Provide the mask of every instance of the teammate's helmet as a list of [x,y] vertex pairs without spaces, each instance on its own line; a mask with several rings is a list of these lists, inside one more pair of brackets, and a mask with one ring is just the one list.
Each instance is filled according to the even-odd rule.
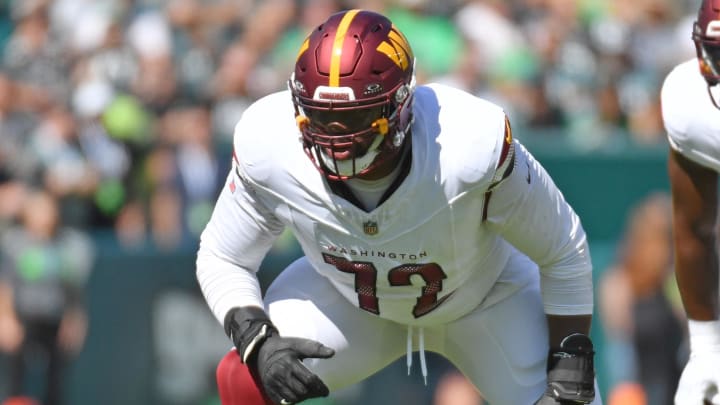
[[707,81],[709,85],[714,85],[720,82],[720,0],[702,0],[698,15],[693,27],[692,38],[695,44],[698,59],[701,73]]
[[295,112],[305,151],[318,169],[330,179],[345,179],[369,173],[388,159],[397,159],[412,121],[412,102],[415,82],[413,53],[406,38],[386,17],[374,12],[363,10],[350,10],[334,14],[312,31],[301,46],[289,85],[295,107]]

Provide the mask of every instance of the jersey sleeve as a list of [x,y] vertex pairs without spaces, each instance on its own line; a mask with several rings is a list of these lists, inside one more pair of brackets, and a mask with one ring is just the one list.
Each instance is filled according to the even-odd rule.
[[262,202],[262,198],[242,174],[239,163],[235,160],[225,186],[218,199],[212,215],[201,236],[196,263],[196,273],[202,292],[213,313],[221,324],[228,311],[234,307],[251,305],[263,307],[260,287],[256,274],[262,261],[276,239],[282,233],[284,226]]
[[[685,63],[672,70],[665,79],[661,91],[661,105],[663,122],[667,133],[668,141],[672,149],[699,165],[720,171],[720,144],[716,135],[720,126],[716,123],[719,114],[715,106],[710,106],[713,102],[705,84],[697,68],[697,64],[694,60],[689,63]],[[699,86],[702,90],[698,91]]]
[[541,289],[546,313],[558,315],[592,314],[593,303],[592,266],[585,232],[578,217],[544,169],[520,143],[512,141],[511,168],[502,171],[501,181],[494,183],[486,194],[485,207],[485,222],[506,240],[538,264],[541,274]]

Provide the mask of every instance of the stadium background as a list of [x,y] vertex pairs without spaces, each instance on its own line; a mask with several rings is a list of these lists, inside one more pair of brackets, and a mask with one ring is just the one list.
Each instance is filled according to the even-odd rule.
[[[68,404],[216,404],[213,380],[214,365],[230,344],[200,298],[194,275],[196,241],[229,165],[232,124],[251,101],[270,91],[282,89],[303,34],[331,11],[349,7],[367,7],[385,12],[406,33],[416,52],[419,82],[442,80],[504,105],[514,125],[514,133],[546,167],[581,218],[588,233],[597,281],[617,260],[630,214],[636,205],[654,193],[669,190],[665,166],[667,146],[659,112],[658,94],[662,79],[673,65],[694,56],[689,30],[698,1],[646,0],[478,0],[438,2],[419,0],[373,1],[289,0],[8,0],[0,2],[0,169],[3,187],[18,184],[49,189],[61,202],[64,223],[85,231],[93,241],[96,260],[86,286],[89,327],[86,343],[67,374]],[[450,367],[443,359],[430,355],[428,387],[416,371],[408,377],[402,360],[368,380],[316,404],[431,404],[435,386]],[[628,361],[604,350],[607,337],[600,314],[596,314],[592,330],[598,349],[597,367],[604,396],[620,381],[610,369]],[[264,287],[300,251],[287,234],[275,246],[259,274]],[[0,400],[7,391],[7,363],[0,353]],[[0,231],[17,223],[13,212],[3,210]],[[30,390],[41,391],[42,375],[35,371]],[[66,180],[62,187],[50,180],[55,175]]]

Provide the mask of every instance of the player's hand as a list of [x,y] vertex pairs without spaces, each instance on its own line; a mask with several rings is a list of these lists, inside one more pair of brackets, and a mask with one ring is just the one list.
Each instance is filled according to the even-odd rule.
[[562,405],[587,404],[592,402],[595,397],[594,380],[595,376],[594,369],[594,352],[592,342],[588,336],[579,333],[575,333],[564,338],[559,349],[551,350],[548,359],[548,370],[547,387],[541,398],[534,405]]
[[705,398],[707,404],[720,405],[720,394],[718,391],[720,388],[720,351],[713,353],[692,353],[688,362],[684,369],[680,379],[675,397],[675,404],[679,405],[702,404]]
[[256,369],[266,395],[274,402],[278,404],[293,404],[314,397],[326,397],[329,393],[329,389],[320,378],[305,367],[301,360],[307,358],[328,358],[334,356],[334,350],[315,341],[301,338],[285,338],[274,333],[264,341],[258,350],[255,360]]
[[284,405],[297,403],[309,398],[329,395],[329,390],[319,377],[306,368],[302,360],[308,358],[328,358],[334,355],[334,350],[315,341],[301,338],[291,338],[281,337],[277,329],[262,308],[251,306],[233,308],[227,314],[224,321],[225,331],[233,342],[242,361],[249,366],[250,370],[260,382],[265,393],[273,402]]
[[715,405],[720,405],[720,323],[716,321],[699,321],[689,320],[690,345],[691,349],[690,357],[684,369],[680,379],[674,400],[676,405],[708,404]]

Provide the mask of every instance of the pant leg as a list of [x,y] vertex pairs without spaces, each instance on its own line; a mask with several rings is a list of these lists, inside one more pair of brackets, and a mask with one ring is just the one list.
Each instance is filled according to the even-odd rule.
[[546,360],[548,349],[547,325],[538,286],[530,284],[511,296],[487,308],[480,308],[448,325],[442,353],[468,377],[491,404],[531,404],[541,396],[546,384]]
[[[466,316],[447,325],[444,338],[440,352],[459,368],[474,384],[491,404],[533,404],[542,394],[546,386],[546,365],[549,346],[546,316],[544,312],[538,283],[532,281],[512,295],[488,307],[480,307]],[[596,398],[592,405],[602,405],[596,380]]]
[[354,384],[370,376],[405,354],[406,328],[401,325],[385,320],[364,311],[352,304],[337,292],[327,279],[317,273],[306,259],[302,258],[296,261],[280,274],[268,289],[265,300],[269,315],[283,336],[302,337],[318,341],[334,349],[336,353],[331,359],[307,359],[303,362],[326,383],[331,391]]

